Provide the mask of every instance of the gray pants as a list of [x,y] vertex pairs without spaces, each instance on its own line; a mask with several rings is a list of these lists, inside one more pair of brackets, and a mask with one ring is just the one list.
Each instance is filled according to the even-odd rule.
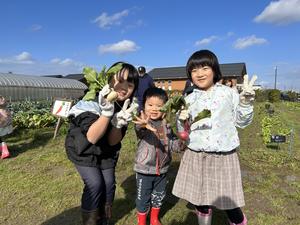
[[81,208],[87,211],[92,211],[98,209],[102,205],[103,207],[106,202],[112,204],[114,199],[116,186],[115,175],[115,168],[113,168],[102,170],[98,168],[94,167],[88,167],[75,165],[75,166],[79,173],[85,185],[83,191],[81,201]]
[[143,213],[148,211],[150,207],[159,208],[161,208],[161,206],[165,197],[166,193],[166,189],[167,179],[166,174],[158,175],[147,175],[139,173],[136,173],[136,186],[137,190],[136,203],[136,207],[138,212]]

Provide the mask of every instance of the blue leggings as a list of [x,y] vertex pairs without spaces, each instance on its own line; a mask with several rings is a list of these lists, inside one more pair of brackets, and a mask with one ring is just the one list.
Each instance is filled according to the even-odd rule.
[[161,206],[165,197],[166,193],[166,189],[167,179],[166,174],[156,175],[147,175],[139,173],[136,173],[136,189],[137,187],[136,205],[137,211],[143,213],[148,211],[150,207],[159,208],[161,208]]
[[76,168],[82,179],[84,183],[84,187],[81,200],[81,208],[88,211],[92,211],[98,208],[102,205],[102,207],[105,203],[112,204],[114,199],[116,186],[115,175],[115,168],[113,168],[102,170],[96,167],[90,167],[75,165]]

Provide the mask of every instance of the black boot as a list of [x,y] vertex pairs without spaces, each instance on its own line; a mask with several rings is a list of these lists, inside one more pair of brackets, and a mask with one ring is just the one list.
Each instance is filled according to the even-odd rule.
[[82,219],[83,225],[100,225],[101,223],[101,218],[99,210],[97,209],[98,210],[88,211],[82,210]]
[[112,225],[111,221],[112,215],[112,204],[110,203],[106,203],[105,206],[105,218],[102,223],[102,225]]

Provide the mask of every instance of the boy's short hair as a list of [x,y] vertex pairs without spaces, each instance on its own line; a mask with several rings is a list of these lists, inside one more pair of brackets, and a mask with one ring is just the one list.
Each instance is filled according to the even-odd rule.
[[144,106],[147,99],[148,98],[153,97],[157,97],[162,100],[163,100],[164,104],[165,103],[168,101],[168,97],[167,93],[163,89],[155,87],[151,87],[145,90],[147,91],[144,92],[143,99],[143,104]]

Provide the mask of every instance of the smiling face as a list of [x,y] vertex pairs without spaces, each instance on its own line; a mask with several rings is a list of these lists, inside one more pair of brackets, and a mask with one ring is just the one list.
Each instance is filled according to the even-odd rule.
[[193,84],[197,86],[199,88],[206,91],[210,89],[214,84],[214,73],[211,67],[209,66],[198,66],[200,67],[195,67],[195,68],[191,70],[191,77]]
[[129,82],[127,81],[128,75],[128,70],[124,70],[126,71],[123,71],[121,79],[117,79],[118,75],[116,75],[114,76],[114,80],[113,87],[116,92],[117,92],[118,96],[117,101],[124,101],[129,98],[130,98],[133,93],[135,87],[134,83]]
[[144,108],[144,112],[150,119],[154,120],[161,119],[163,115],[163,114],[160,110],[163,106],[165,103],[161,98],[154,96],[150,97],[148,97],[145,102]]

